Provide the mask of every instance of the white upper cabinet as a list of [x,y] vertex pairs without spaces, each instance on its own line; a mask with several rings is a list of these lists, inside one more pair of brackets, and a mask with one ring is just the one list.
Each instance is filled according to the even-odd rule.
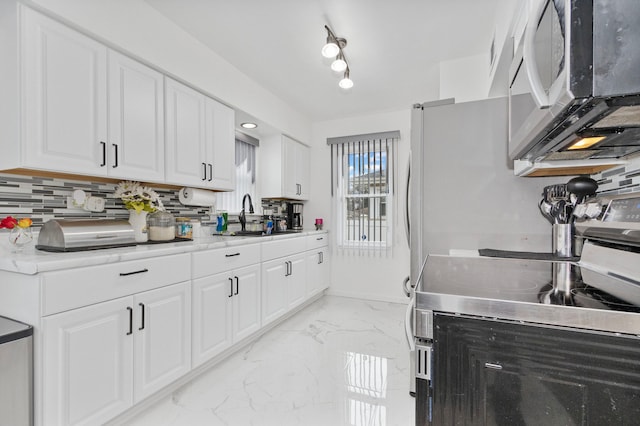
[[206,160],[205,115],[205,97],[198,92],[169,78],[165,78],[166,107],[166,179],[168,183],[202,186],[206,186],[208,167]]
[[234,167],[235,119],[233,110],[177,81],[166,78],[165,90],[166,96],[166,122],[167,126],[166,145],[166,183],[220,190],[233,190],[235,185]]
[[22,8],[22,38],[23,90],[24,114],[22,126],[24,138],[22,153],[23,165],[31,168],[95,175],[106,175],[107,113],[107,48],[101,44],[27,8]]
[[310,159],[309,147],[302,144],[284,135],[279,135],[265,140],[264,146],[261,145],[261,152],[263,163],[261,170],[262,194],[264,198],[284,198],[296,200],[307,200],[309,196],[309,187],[310,177],[309,173]]
[[212,166],[211,169],[212,187],[219,190],[226,190],[233,191],[235,188],[235,114],[234,110],[212,99],[207,98],[206,109],[207,148],[211,151],[208,157]]
[[108,49],[103,45],[47,17],[23,7],[21,35],[22,39],[23,89],[24,114],[22,126],[24,137],[21,167],[68,173],[162,182],[164,178],[164,116],[162,74],[127,57]]
[[109,134],[107,150],[108,174],[115,177],[161,182],[164,180],[164,94],[162,74],[142,64],[114,51],[109,51],[108,57],[109,71]]

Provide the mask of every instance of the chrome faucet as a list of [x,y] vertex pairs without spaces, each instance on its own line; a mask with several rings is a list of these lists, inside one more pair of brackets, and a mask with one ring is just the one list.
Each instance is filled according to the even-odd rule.
[[254,213],[254,206],[253,206],[251,197],[249,193],[245,193],[243,197],[242,202],[242,209],[239,215],[239,221],[241,225],[241,231],[245,231],[246,229],[245,203],[247,198],[248,198],[249,202],[249,213],[252,214]]

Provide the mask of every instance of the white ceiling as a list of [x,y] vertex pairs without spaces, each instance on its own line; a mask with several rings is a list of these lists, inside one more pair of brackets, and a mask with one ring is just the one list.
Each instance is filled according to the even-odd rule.
[[[435,98],[438,88],[437,64],[444,61],[488,53],[495,26],[496,9],[503,0],[146,0],[149,4],[190,33],[242,72],[307,116],[313,122],[409,107],[413,104]],[[347,92],[337,86],[340,76],[329,69],[330,61],[319,54],[326,38],[325,23],[338,35],[347,39],[348,44],[344,51],[350,66],[354,87]]]

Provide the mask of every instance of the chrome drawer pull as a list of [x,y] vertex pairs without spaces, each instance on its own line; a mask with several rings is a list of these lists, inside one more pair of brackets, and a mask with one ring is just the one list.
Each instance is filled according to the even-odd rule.
[[225,257],[228,257],[226,258],[231,257],[238,256],[240,255],[239,251],[238,253],[230,254],[225,254]]
[[123,276],[127,276],[136,274],[145,273],[149,271],[147,268],[144,268],[144,269],[136,271],[124,273],[121,273],[118,275]]
[[485,362],[485,368],[497,370],[501,370],[503,368],[502,366],[498,364],[492,363],[487,362],[486,364]]

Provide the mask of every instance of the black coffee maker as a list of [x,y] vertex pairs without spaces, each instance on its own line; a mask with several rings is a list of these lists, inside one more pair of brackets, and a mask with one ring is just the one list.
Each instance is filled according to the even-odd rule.
[[294,230],[303,230],[303,203],[287,203],[287,228]]

